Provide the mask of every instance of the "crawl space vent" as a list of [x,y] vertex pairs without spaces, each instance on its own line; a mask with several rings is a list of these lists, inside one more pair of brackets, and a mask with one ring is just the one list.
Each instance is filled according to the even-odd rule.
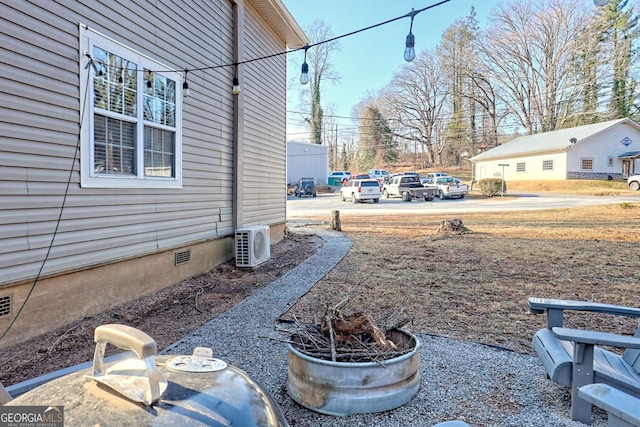
[[12,299],[10,295],[6,295],[4,296],[0,296],[0,317],[5,317],[10,315],[11,313],[11,301]]
[[191,261],[191,250],[185,250],[187,251],[183,251],[175,253],[175,264],[176,266],[187,263]]

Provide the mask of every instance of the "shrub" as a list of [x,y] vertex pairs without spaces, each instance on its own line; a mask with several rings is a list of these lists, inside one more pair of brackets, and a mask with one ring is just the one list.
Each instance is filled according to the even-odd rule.
[[478,185],[480,186],[480,190],[483,195],[488,197],[492,197],[507,191],[507,186],[505,181],[503,186],[503,180],[498,178],[485,178],[478,181]]

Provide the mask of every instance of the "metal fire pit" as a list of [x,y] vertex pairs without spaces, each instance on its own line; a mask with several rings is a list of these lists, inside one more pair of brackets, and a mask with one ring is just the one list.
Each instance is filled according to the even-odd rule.
[[343,416],[354,414],[380,412],[396,408],[410,401],[419,389],[419,341],[414,335],[406,331],[395,330],[388,333],[387,337],[397,344],[407,347],[413,346],[413,350],[401,356],[379,362],[360,362],[354,363],[329,361],[311,357],[300,352],[292,344],[288,344],[288,378],[287,389],[290,396],[297,402],[303,406],[317,412],[330,415]]

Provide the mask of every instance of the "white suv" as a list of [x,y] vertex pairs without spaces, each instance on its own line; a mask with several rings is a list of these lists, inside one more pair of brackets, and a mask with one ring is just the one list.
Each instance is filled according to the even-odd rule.
[[378,203],[381,196],[382,195],[379,182],[375,179],[363,179],[359,180],[355,179],[347,182],[340,190],[342,201],[350,200],[354,203],[361,202],[367,200],[373,200],[374,203]]

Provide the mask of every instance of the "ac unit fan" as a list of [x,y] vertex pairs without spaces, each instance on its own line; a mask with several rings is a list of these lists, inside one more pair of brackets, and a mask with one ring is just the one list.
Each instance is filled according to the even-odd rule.
[[237,229],[235,233],[235,255],[237,267],[255,267],[270,258],[270,231],[268,226],[254,226],[246,228]]

